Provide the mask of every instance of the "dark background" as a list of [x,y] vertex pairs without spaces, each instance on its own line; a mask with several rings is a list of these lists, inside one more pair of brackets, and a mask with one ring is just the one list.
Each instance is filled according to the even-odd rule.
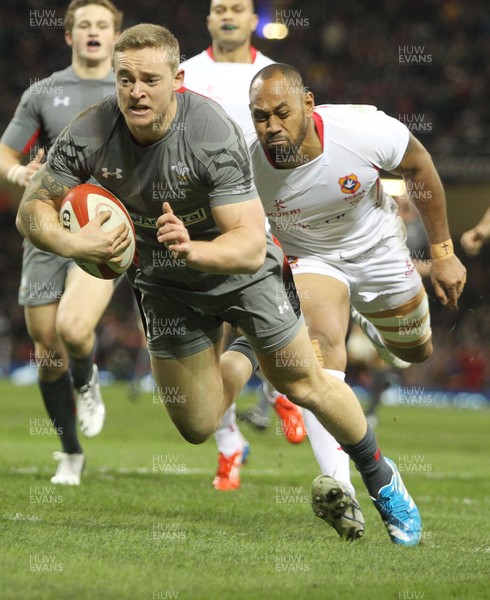
[[[254,45],[276,61],[289,63],[299,68],[318,103],[353,103],[372,104],[404,122],[430,151],[447,189],[450,224],[458,254],[468,268],[468,283],[457,314],[441,308],[433,298],[430,283],[426,283],[432,297],[431,308],[436,346],[435,356],[422,367],[412,367],[407,378],[424,385],[444,388],[489,390],[490,319],[488,307],[489,247],[477,259],[468,259],[456,244],[463,231],[474,226],[490,203],[490,10],[488,0],[354,0],[256,2],[261,21],[288,21],[289,35],[283,40],[267,40],[256,35]],[[5,129],[23,92],[33,80],[44,77],[70,64],[71,56],[60,27],[32,27],[30,11],[53,11],[54,18],[62,19],[68,2],[57,0],[9,1],[0,7],[0,132]],[[0,373],[28,361],[31,349],[17,297],[21,259],[21,240],[14,227],[15,210],[20,196],[19,189],[0,184],[0,231],[3,252],[0,256]],[[120,0],[116,5],[125,12],[124,27],[141,22],[153,22],[167,26],[179,39],[183,60],[205,49],[211,42],[204,22],[209,9],[208,1]],[[98,362],[124,378],[132,374],[138,339],[129,293],[123,284],[101,323]]]

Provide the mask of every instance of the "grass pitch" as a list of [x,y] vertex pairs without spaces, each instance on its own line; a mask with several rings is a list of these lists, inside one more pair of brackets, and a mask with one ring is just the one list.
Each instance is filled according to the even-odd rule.
[[490,412],[422,407],[382,407],[377,435],[384,453],[396,461],[420,509],[425,527],[423,544],[413,549],[393,546],[355,471],[352,476],[366,520],[365,538],[353,543],[341,542],[336,533],[313,514],[309,505],[309,486],[318,471],[308,441],[296,447],[286,442],[275,425],[263,433],[241,426],[253,449],[247,465],[242,468],[242,488],[235,492],[216,492],[211,486],[217,455],[213,440],[199,447],[185,444],[152,394],[145,394],[136,402],[129,402],[125,384],[103,388],[108,414],[105,430],[95,439],[81,439],[88,461],[82,485],[77,489],[49,484],[56,465],[50,453],[59,449],[57,439],[49,429],[37,387],[15,387],[0,379],[0,490],[1,496],[0,599],[140,600],[145,599],[268,599],[430,600],[435,599],[475,600],[489,598],[488,580],[490,487],[488,449]]

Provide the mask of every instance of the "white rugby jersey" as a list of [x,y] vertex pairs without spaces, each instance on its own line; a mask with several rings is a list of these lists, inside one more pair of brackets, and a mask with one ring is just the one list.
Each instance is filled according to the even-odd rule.
[[379,176],[379,169],[393,170],[400,164],[408,145],[409,131],[405,125],[372,106],[362,105],[322,105],[316,107],[313,118],[323,147],[323,153],[312,161],[291,169],[277,169],[269,162],[260,143],[256,139],[251,146],[255,182],[273,233],[281,242],[284,252],[289,256],[328,255],[344,258],[358,257],[377,244],[381,238],[392,235],[397,208],[392,198],[383,192]]
[[185,70],[184,87],[214,100],[221,105],[232,119],[238,123],[244,132],[247,143],[251,142],[255,137],[255,130],[249,108],[249,87],[252,79],[257,72],[274,61],[270,59],[251,46],[252,63],[248,64],[242,63],[216,62],[213,57],[211,45],[207,50],[185,61],[180,66]]

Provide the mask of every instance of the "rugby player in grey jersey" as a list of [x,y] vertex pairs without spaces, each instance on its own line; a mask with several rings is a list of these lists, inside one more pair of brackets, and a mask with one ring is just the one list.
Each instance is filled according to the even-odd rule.
[[[179,69],[179,43],[164,27],[144,23],[127,29],[115,43],[113,57],[117,94],[84,111],[64,131],[50,151],[46,164],[31,179],[22,199],[17,220],[19,231],[42,249],[65,256],[93,262],[117,261],[129,243],[127,227],[123,224],[108,233],[100,229],[109,213],[100,213],[77,234],[71,234],[59,224],[59,204],[72,187],[94,177],[126,205],[136,226],[139,261],[132,281],[141,293],[153,373],[168,413],[183,437],[193,444],[203,443],[216,429],[222,416],[254,369],[245,353],[229,351],[221,355],[222,324],[226,321],[239,328],[249,342],[268,381],[297,404],[310,409],[342,445],[360,471],[369,493],[375,498],[388,488],[402,490],[409,519],[400,524],[393,511],[398,508],[387,501],[382,516],[393,542],[412,546],[420,541],[422,526],[417,508],[404,487],[400,477],[384,459],[353,391],[343,382],[322,371],[301,316],[297,319],[282,282],[283,254],[264,230],[264,212],[253,182],[250,158],[242,132],[217,103],[182,89],[183,71]],[[177,391],[177,402],[165,401],[169,390]],[[33,218],[41,225],[33,230],[28,227]]]
[[[71,259],[44,252],[25,239],[19,301],[24,308],[28,332],[34,343],[40,390],[49,416],[60,439],[62,452],[56,452],[55,457],[59,462],[57,472],[50,481],[55,484],[79,485],[85,458],[77,434],[73,387],[76,393],[76,409],[81,431],[90,438],[101,431],[105,416],[105,409],[101,398],[97,367],[93,363],[95,336],[94,330],[112,295],[114,285],[112,281],[99,280],[85,273]],[[114,91],[114,77],[111,67],[111,50],[122,24],[122,14],[110,0],[73,0],[68,6],[64,21],[66,42],[72,49],[72,61],[69,67],[31,85],[24,93],[13,118],[2,137],[0,145],[0,175],[21,186],[25,186],[36,171],[40,169],[45,147],[50,147],[69,121],[82,110]],[[26,166],[20,163],[25,154],[36,155]],[[33,219],[29,225],[30,230],[38,227],[39,223]]]

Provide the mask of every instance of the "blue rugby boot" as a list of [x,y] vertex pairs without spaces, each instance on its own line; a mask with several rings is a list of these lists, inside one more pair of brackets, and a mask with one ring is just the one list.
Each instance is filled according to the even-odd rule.
[[393,471],[393,475],[390,483],[384,486],[379,490],[377,499],[371,498],[385,525],[392,542],[406,546],[415,546],[420,542],[422,534],[422,522],[419,511],[413,500],[409,494],[403,482],[399,472],[394,462],[387,458],[384,459]]

